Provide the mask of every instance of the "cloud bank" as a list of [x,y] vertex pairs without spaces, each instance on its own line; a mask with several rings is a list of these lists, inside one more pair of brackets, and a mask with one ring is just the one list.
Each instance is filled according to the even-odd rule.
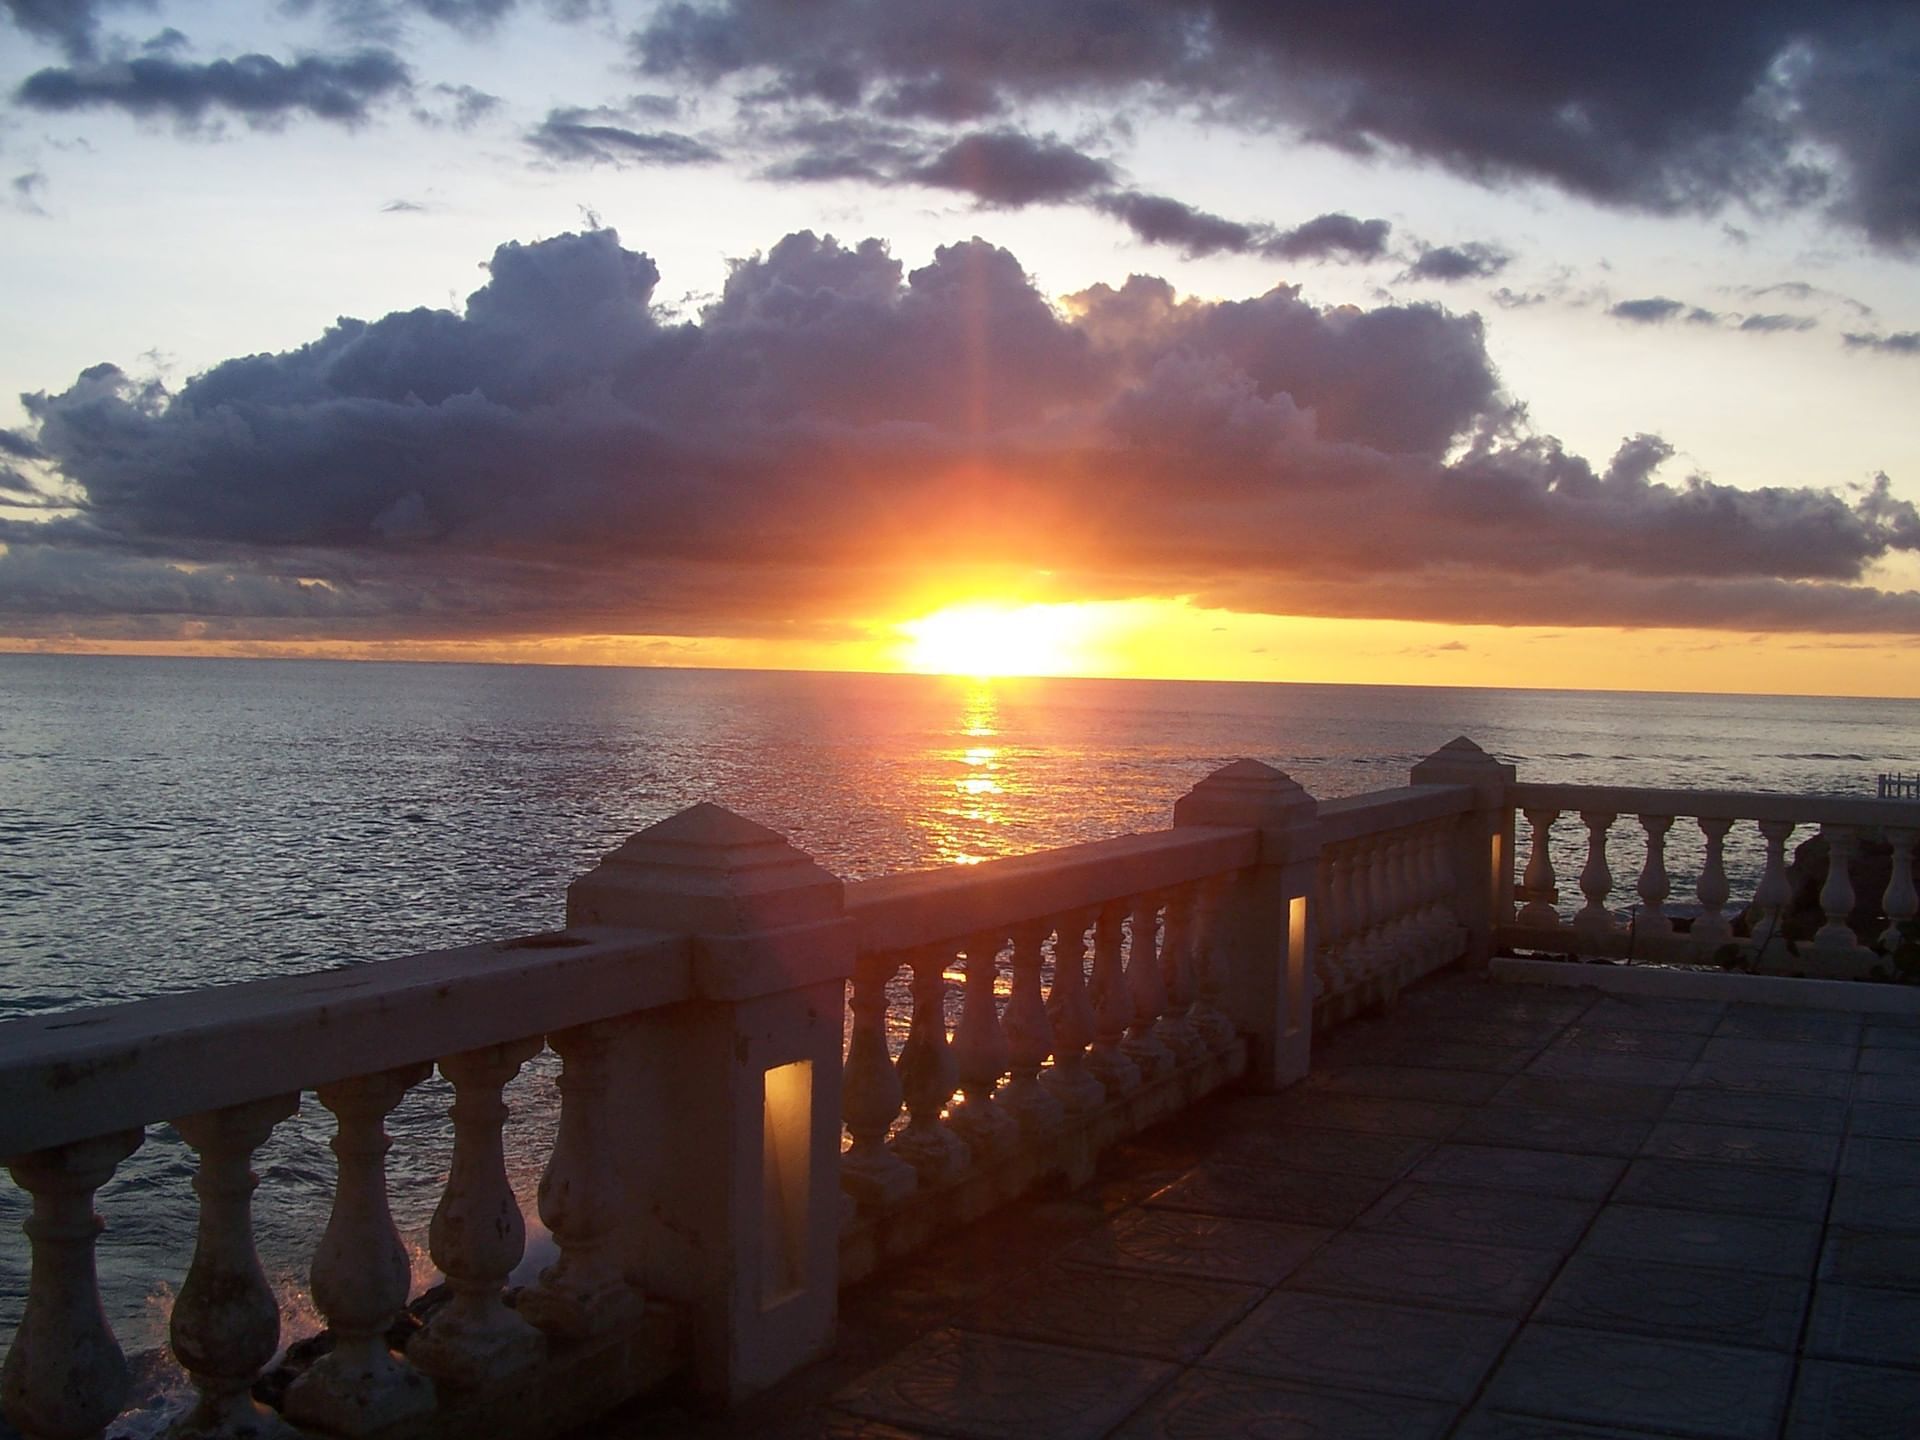
[[891,614],[916,581],[950,572],[1051,572],[1057,599],[1176,594],[1238,610],[1545,624],[1661,624],[1920,633],[1920,594],[1880,592],[1862,581],[1877,560],[1920,547],[1920,515],[1881,480],[1846,493],[1812,488],[1744,490],[1695,475],[1667,481],[1671,448],[1643,435],[1598,466],[1527,430],[1487,355],[1480,319],[1431,305],[1319,308],[1290,285],[1245,300],[1180,300],[1167,282],[1143,275],[1048,304],[1010,253],[977,240],[947,246],[911,273],[876,239],[849,246],[803,231],[734,266],[721,296],[691,321],[662,318],[653,261],[600,230],[500,247],[464,311],[419,309],[337,324],[298,350],[230,359],[173,390],[101,363],[60,392],[25,396],[33,430],[6,436],[5,453],[52,476],[78,501],[52,520],[0,519],[0,632],[122,635],[193,623],[199,635],[423,638],[594,633],[772,634]]

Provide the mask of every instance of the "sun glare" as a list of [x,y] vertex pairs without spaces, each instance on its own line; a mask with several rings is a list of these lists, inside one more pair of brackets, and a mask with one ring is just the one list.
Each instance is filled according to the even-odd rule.
[[949,606],[923,617],[901,623],[898,628],[908,640],[901,653],[902,667],[913,672],[974,677],[1053,675],[1084,673],[1088,624],[1079,606],[1034,604],[1011,606],[982,601]]

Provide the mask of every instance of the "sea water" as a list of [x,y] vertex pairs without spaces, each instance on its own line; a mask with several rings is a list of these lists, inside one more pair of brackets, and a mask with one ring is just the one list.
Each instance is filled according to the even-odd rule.
[[[1877,772],[1920,768],[1920,701],[1393,687],[1073,680],[976,680],[912,676],[0,655],[0,1019],[332,966],[557,926],[566,884],[636,829],[706,799],[770,825],[846,879],[1012,854],[1168,824],[1174,800],[1215,767],[1245,755],[1282,767],[1323,800],[1403,784],[1415,761],[1463,733],[1534,780],[1871,794]],[[129,1349],[162,1344],[169,1291],[184,1273],[194,1226],[191,1149],[160,1125],[98,1199],[109,1226],[99,1250],[107,1306]],[[260,1249],[301,1329],[304,1267],[331,1196],[330,1118],[311,1096],[258,1155]],[[392,1120],[395,1214],[417,1249],[447,1166],[446,1092],[437,1078],[413,1092]],[[553,1057],[545,1056],[511,1087],[510,1165],[528,1208],[554,1122]],[[25,1292],[24,1196],[0,1183],[0,1335],[16,1326]],[[1675,827],[1675,900],[1690,895],[1689,839]],[[1637,827],[1622,823],[1614,873],[1631,881]]]

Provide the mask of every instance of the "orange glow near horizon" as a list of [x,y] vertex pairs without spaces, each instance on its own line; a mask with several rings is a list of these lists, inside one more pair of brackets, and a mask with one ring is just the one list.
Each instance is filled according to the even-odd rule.
[[1679,629],[1470,626],[1424,621],[1263,615],[1204,608],[1178,596],[1058,603],[980,598],[978,592],[900,619],[868,617],[825,637],[601,634],[412,641],[172,639],[153,642],[0,637],[0,650],[271,658],[937,673],[976,678],[1032,676],[1454,686],[1499,688],[1920,697],[1920,641],[1901,635],[1766,634]]

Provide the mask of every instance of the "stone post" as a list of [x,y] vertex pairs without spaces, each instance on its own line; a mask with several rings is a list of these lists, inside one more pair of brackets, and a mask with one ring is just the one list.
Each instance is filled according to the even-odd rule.
[[1473,809],[1460,818],[1454,832],[1453,874],[1455,879],[1457,917],[1467,931],[1462,962],[1467,969],[1485,969],[1492,955],[1494,926],[1514,915],[1514,811],[1506,789],[1516,781],[1516,767],[1496,760],[1466,737],[1458,737],[1412,768],[1412,785],[1464,785],[1474,789]]
[[1239,760],[1213,773],[1175,803],[1174,826],[1253,827],[1261,832],[1257,864],[1231,877],[1221,893],[1215,919],[1213,962],[1218,968],[1219,1004],[1250,1043],[1248,1082],[1257,1090],[1279,1090],[1304,1077],[1309,1069],[1313,1004],[1313,958],[1317,923],[1313,901],[1320,853],[1316,801],[1285,773],[1258,761]]
[[689,1001],[637,1015],[617,1038],[609,1067],[615,1177],[628,1271],[652,1294],[683,1303],[693,1314],[695,1383],[710,1398],[728,1403],[769,1385],[831,1348],[836,1314],[840,1200],[841,1063],[846,981],[855,967],[855,930],[844,912],[842,883],[774,832],[712,804],[701,804],[637,833],[568,889],[568,928],[629,927],[689,936]]

